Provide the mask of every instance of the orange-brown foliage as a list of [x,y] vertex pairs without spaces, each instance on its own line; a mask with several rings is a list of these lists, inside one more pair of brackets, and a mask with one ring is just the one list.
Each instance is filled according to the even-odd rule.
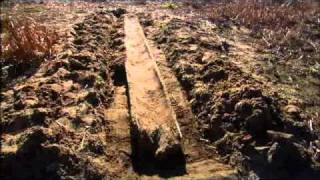
[[20,61],[30,60],[41,57],[45,57],[50,56],[53,51],[53,45],[58,42],[59,37],[56,32],[37,22],[31,18],[27,17],[23,18],[9,18],[5,21],[3,21],[3,28],[5,35],[2,41],[1,45],[2,57],[6,59],[13,59],[19,62]]
[[213,20],[216,20],[224,18],[225,19],[235,20],[245,25],[249,26],[253,26],[257,24],[263,25],[273,29],[289,27],[293,26],[296,23],[303,21],[309,21],[316,17],[320,12],[319,4],[314,2],[298,2],[294,5],[290,5],[275,3],[267,3],[263,1],[259,2],[254,0],[239,0],[239,1],[228,3],[225,2],[214,5],[209,8],[206,8],[205,14]]
[[293,4],[289,5],[285,3],[277,3],[270,1],[242,0],[232,2],[224,2],[208,6],[200,11],[199,15],[205,17],[214,22],[233,22],[236,24],[243,25],[251,29],[253,35],[262,39],[261,42],[269,47],[281,46],[292,47],[301,47],[305,44],[313,46],[313,49],[317,50],[316,43],[310,42],[319,40],[320,14],[320,8],[319,3],[312,1],[297,2]]

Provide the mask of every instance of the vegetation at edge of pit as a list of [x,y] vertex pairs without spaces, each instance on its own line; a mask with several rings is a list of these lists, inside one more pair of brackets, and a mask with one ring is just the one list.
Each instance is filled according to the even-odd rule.
[[48,28],[44,25],[30,17],[18,17],[8,16],[2,21],[4,36],[8,38],[3,38],[2,47],[1,59],[12,59],[19,62],[27,60],[30,58],[39,56],[42,57],[49,56],[53,52],[53,48],[54,44],[58,41],[59,37],[57,33],[53,30]]
[[[16,7],[2,6],[1,21],[1,52],[0,61],[2,70],[1,79],[5,85],[6,83],[18,77],[35,71],[35,70],[45,59],[49,59],[55,51],[54,47],[59,39],[59,35],[55,30],[48,27],[40,22],[32,16],[33,12],[39,12],[45,9],[38,6],[25,8],[23,7]],[[25,9],[29,9],[26,12]]]
[[179,6],[176,2],[170,1],[166,1],[168,2],[164,2],[161,6],[163,8],[171,9],[175,9],[179,8]]
[[242,0],[235,2],[225,2],[220,4],[202,8],[200,14],[207,17],[211,21],[219,23],[233,23],[237,25],[243,25],[249,28],[251,31],[250,36],[260,39],[261,49],[268,48],[284,56],[289,54],[293,57],[301,56],[301,53],[308,52],[314,53],[320,48],[317,42],[320,38],[320,8],[319,3],[310,1],[297,2],[291,5],[275,3],[276,2],[259,2],[252,0],[247,1]]

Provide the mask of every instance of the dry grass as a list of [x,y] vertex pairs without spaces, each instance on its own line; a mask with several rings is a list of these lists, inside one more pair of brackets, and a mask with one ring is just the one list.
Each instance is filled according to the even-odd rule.
[[1,55],[3,59],[8,59],[16,61],[16,63],[20,63],[21,61],[25,61],[48,57],[52,54],[54,50],[53,48],[55,44],[59,40],[59,36],[56,32],[37,22],[33,19],[29,17],[21,18],[16,18],[10,17],[2,21],[3,25],[3,37],[1,46]]
[[309,53],[313,52],[317,53],[320,49],[319,45],[320,33],[320,8],[319,3],[312,1],[298,2],[292,5],[274,3],[266,1],[259,2],[254,0],[239,0],[235,2],[224,2],[212,5],[202,8],[198,15],[202,17],[206,17],[213,22],[227,24],[233,23],[234,24],[248,27],[251,31],[251,35],[259,39],[260,39],[260,44],[264,47],[276,49],[281,53],[286,53],[292,55],[296,54],[299,56],[306,48]]
[[252,0],[242,0],[232,3],[220,3],[222,4],[212,6],[212,9],[206,9],[211,12],[206,12],[212,20],[216,20],[223,19],[233,20],[238,22],[249,27],[252,27],[257,25],[265,27],[274,29],[289,28],[299,23],[308,21],[312,21],[316,15],[319,15],[319,6],[315,3],[310,2],[298,3],[289,6],[284,4],[260,2]]

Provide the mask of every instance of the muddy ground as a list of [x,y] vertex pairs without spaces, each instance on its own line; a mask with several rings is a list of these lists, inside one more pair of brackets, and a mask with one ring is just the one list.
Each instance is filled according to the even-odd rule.
[[[180,16],[178,10],[169,10],[160,4],[132,5],[120,4],[94,4],[86,7],[74,6],[67,19],[64,14],[52,21],[48,21],[48,25],[57,30],[62,37],[57,46],[57,52],[51,57],[32,69],[24,69],[5,83],[1,91],[1,178],[6,179],[152,179],[166,178],[189,179],[218,178],[237,179],[266,179],[275,178],[298,179],[304,178],[319,179],[319,114],[319,77],[316,71],[308,73],[317,62],[316,54],[311,54],[313,63],[304,64],[299,73],[291,70],[299,64],[279,63],[270,53],[255,51],[254,39],[249,37],[245,27],[236,28],[210,22],[204,19],[194,20],[194,17]],[[144,31],[148,52],[157,65],[166,96],[181,130],[181,154],[160,162],[152,155],[144,156],[139,149],[136,130],[133,125],[129,91],[125,65],[126,57],[124,19],[127,14],[138,16]],[[50,16],[56,6],[40,5],[27,5],[33,14],[41,19]],[[305,85],[310,87],[307,91],[303,91]],[[269,65],[277,69],[271,71]],[[284,73],[275,76],[275,72]]]

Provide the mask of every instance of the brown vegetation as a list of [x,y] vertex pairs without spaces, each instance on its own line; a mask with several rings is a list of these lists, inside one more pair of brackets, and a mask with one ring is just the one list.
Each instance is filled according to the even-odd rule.
[[46,26],[42,25],[38,22],[31,18],[18,18],[8,17],[3,23],[3,29],[5,34],[2,43],[2,55],[4,59],[14,59],[18,63],[22,61],[37,59],[37,57],[46,57],[51,55],[54,50],[53,46],[59,39],[58,34],[53,30],[47,28]]
[[230,19],[238,22],[244,25],[250,26],[254,26],[258,25],[272,29],[277,29],[288,28],[300,23],[304,22],[313,21],[317,14],[319,14],[319,7],[314,3],[298,3],[292,6],[282,5],[271,3],[258,2],[250,0],[248,1],[242,1],[244,0],[233,3],[225,3],[217,5],[214,5],[210,11],[209,16],[212,19],[222,19],[220,18]]
[[319,50],[313,42],[312,44],[311,39],[319,38],[320,10],[318,2],[298,2],[292,5],[272,3],[263,1],[264,2],[258,2],[254,0],[241,0],[236,2],[228,3],[225,2],[217,5],[212,5],[208,8],[202,9],[200,15],[207,18],[213,22],[220,23],[232,22],[237,25],[243,25],[252,30],[251,35],[262,40],[260,43],[265,47],[272,48],[278,48],[278,50],[283,51],[287,50],[288,48],[294,51],[298,50],[300,48],[304,48],[311,52]]

